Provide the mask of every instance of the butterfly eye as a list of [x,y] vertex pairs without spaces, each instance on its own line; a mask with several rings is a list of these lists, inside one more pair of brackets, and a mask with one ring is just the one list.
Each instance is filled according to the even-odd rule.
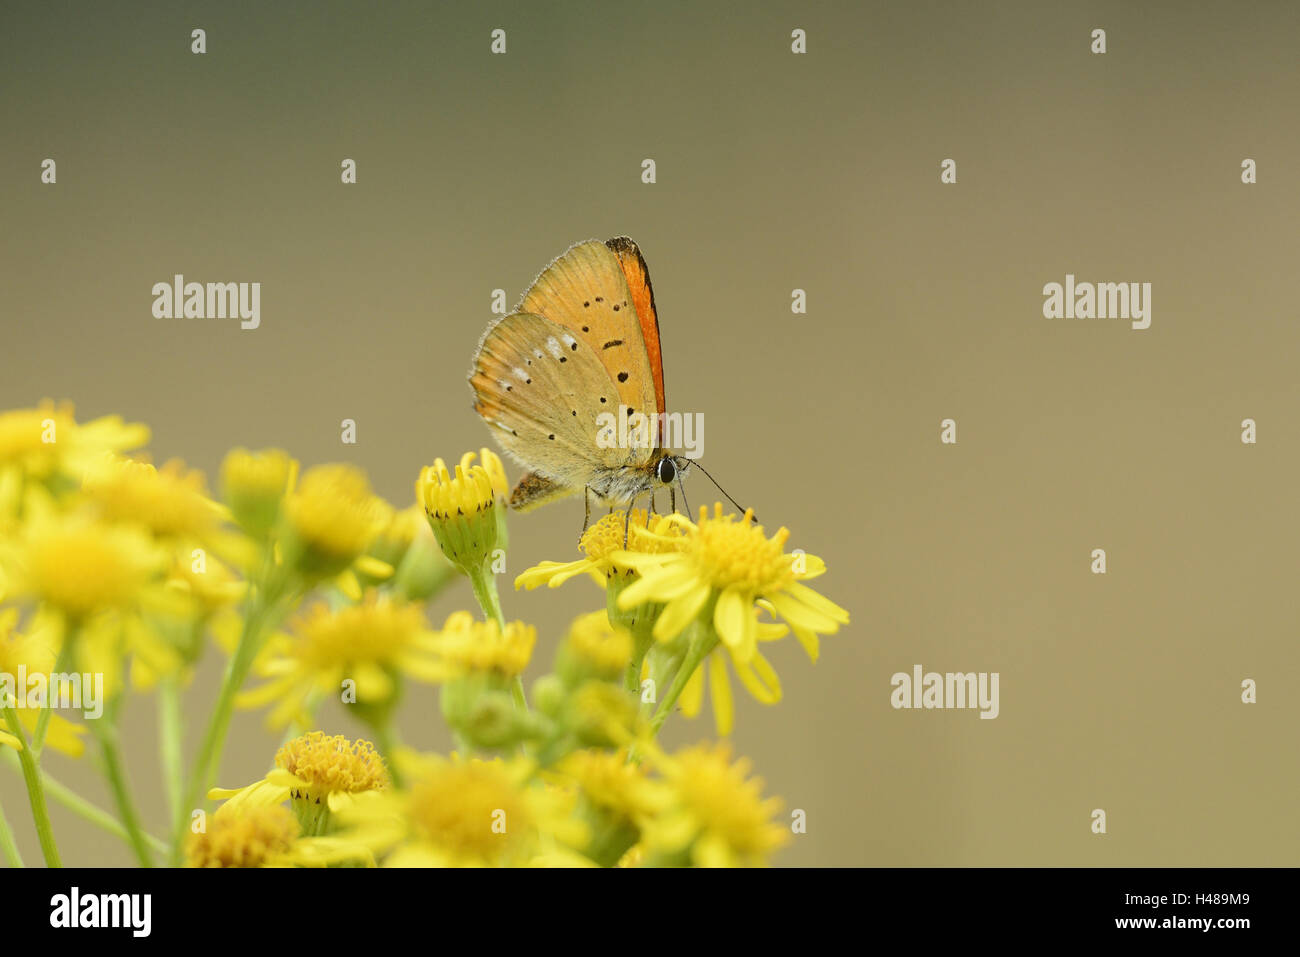
[[660,482],[666,485],[671,483],[675,480],[676,474],[676,468],[675,464],[671,458],[665,457],[660,460],[657,466],[657,476]]

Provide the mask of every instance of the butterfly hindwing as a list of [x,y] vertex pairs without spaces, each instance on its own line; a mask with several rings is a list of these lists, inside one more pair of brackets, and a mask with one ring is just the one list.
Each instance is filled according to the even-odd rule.
[[595,469],[638,463],[649,456],[645,451],[603,446],[597,439],[601,411],[616,412],[617,394],[594,350],[563,327],[540,315],[514,312],[489,328],[476,354],[470,380],[475,396],[475,410],[495,429],[501,445],[517,462],[543,477],[575,491],[587,486]]

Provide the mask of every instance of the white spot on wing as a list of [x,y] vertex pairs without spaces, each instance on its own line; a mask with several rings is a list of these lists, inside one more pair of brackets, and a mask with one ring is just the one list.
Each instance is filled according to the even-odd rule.
[[561,337],[563,344],[571,349],[578,343],[572,335],[566,334]]
[[553,357],[558,359],[562,355],[562,350],[559,342],[556,337],[552,336],[547,338],[546,349]]
[[522,368],[516,367],[512,370],[519,380],[525,382],[530,378]]

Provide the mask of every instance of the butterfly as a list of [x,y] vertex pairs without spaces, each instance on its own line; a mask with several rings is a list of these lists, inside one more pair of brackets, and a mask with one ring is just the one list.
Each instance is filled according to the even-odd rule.
[[[511,493],[508,505],[521,512],[582,491],[589,525],[592,496],[610,506],[634,503],[666,485],[675,511],[674,481],[679,486],[692,461],[663,450],[665,399],[658,319],[647,265],[637,245],[625,236],[603,241],[578,242],[547,266],[533,282],[515,311],[489,325],[478,346],[469,378],[477,410],[508,455],[527,470]],[[620,415],[632,420],[639,415],[649,428],[641,430],[642,441],[610,442],[612,426]]]

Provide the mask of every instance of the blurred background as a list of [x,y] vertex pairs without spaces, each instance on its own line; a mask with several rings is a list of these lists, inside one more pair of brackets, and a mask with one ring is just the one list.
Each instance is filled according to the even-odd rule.
[[[0,12],[0,409],[68,398],[82,421],[112,412],[152,426],[154,461],[178,457],[210,475],[231,446],[284,446],[307,464],[340,459],[364,465],[381,495],[408,505],[421,466],[489,443],[464,380],[497,287],[513,306],[539,270],[574,241],[628,234],[642,246],[656,287],[669,409],[705,414],[705,465],[739,500],[830,566],[817,587],[853,614],[812,666],[792,640],[772,649],[786,700],[766,708],[737,690],[736,748],[809,827],[776,860],[785,865],[1293,865],[1298,861],[1295,534],[1300,527],[1295,224],[1300,217],[1296,4],[579,3],[138,3],[127,5],[6,2]],[[890,708],[890,676],[919,664],[926,670],[1000,672],[1000,716]],[[1082,280],[1152,282],[1152,325],[1044,319],[1042,287],[1070,273]],[[178,273],[197,281],[261,281],[261,324],[153,318],[151,286]],[[508,578],[544,559],[573,559],[583,508],[577,499],[512,518]],[[537,675],[575,614],[603,606],[599,590],[578,581],[560,590],[504,594],[505,615],[538,624]],[[124,717],[131,775],[146,818],[163,820],[152,701],[137,697]],[[261,777],[279,741],[256,711],[237,713],[220,780],[233,787]],[[54,825],[67,864],[128,865],[127,848],[54,805]],[[410,744],[447,749],[433,689],[413,687],[400,724]],[[20,777],[3,770],[0,796],[29,859],[39,859]],[[210,708],[223,657],[213,649],[188,698],[191,740]],[[50,771],[106,807],[111,801],[91,764],[50,755]],[[667,725],[670,744],[714,736],[707,714]],[[474,600],[463,582],[430,606],[433,623]],[[326,732],[362,734],[341,708],[322,713]],[[696,508],[716,495],[698,472],[687,489]],[[1092,548],[1107,549],[1108,574],[1090,574]],[[57,186],[39,183],[43,158],[57,160]],[[957,420],[958,444],[939,443],[943,418]],[[1240,703],[1242,679],[1258,681],[1258,704]],[[1258,162],[1258,185],[1241,184],[1242,159]],[[1092,809],[1107,810],[1108,834],[1090,833]],[[489,54],[492,29],[506,30],[507,54]],[[1258,445],[1239,441],[1245,417],[1258,422]],[[357,445],[340,443],[342,419],[357,421]],[[356,160],[358,184],[340,184],[343,159]],[[192,29],[207,31],[207,54],[190,53]],[[1090,53],[1092,29],[1107,30],[1107,53]],[[794,288],[807,290],[808,314],[791,314]],[[945,158],[957,161],[957,184],[939,183]],[[807,54],[791,53],[793,29],[807,31]],[[644,158],[656,160],[657,183],[641,183]]]

